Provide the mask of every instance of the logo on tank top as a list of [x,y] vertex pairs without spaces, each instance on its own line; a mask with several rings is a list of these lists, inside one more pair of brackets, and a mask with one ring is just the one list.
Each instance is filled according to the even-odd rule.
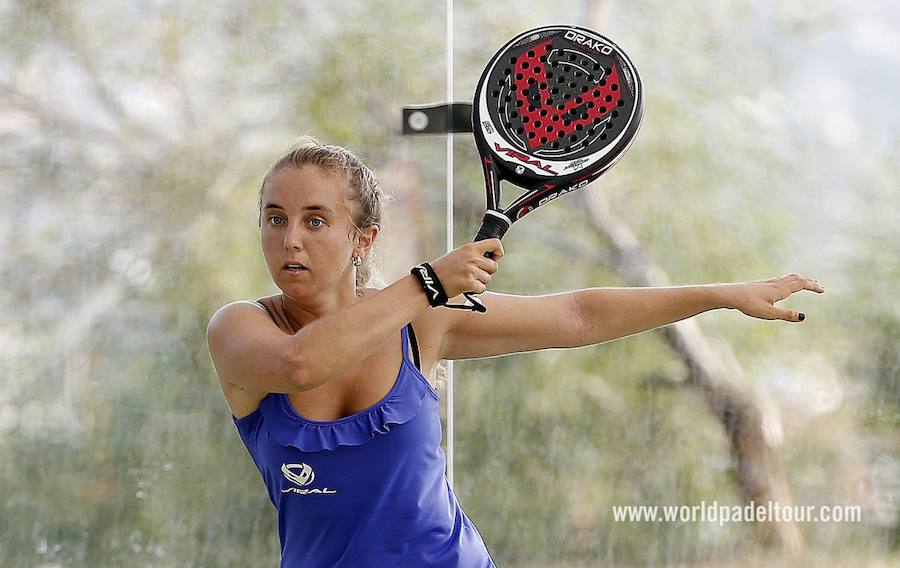
[[[301,487],[309,485],[315,480],[315,474],[311,466],[305,463],[293,464],[282,463],[281,470],[287,480]],[[312,488],[306,489],[295,487],[289,487],[280,491],[283,493],[291,492],[304,495],[309,494],[336,494],[336,490],[325,488]]]

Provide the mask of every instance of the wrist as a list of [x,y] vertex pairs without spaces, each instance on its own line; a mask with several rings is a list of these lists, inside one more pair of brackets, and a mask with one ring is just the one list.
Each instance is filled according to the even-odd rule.
[[738,288],[743,284],[731,283],[725,284],[716,284],[711,286],[711,299],[714,309],[724,308],[731,309],[735,309],[737,305]]
[[448,297],[444,289],[433,268],[426,261],[410,269],[410,274],[416,278],[425,294],[431,307],[436,307],[444,305],[448,302]]

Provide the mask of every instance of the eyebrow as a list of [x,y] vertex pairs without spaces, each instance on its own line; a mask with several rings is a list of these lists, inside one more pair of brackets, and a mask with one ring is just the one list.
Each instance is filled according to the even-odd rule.
[[[314,204],[302,208],[303,210],[316,211],[321,211],[329,213],[334,215],[334,211],[330,208],[324,205]],[[263,209],[279,209],[283,210],[285,208],[275,203],[267,203]]]

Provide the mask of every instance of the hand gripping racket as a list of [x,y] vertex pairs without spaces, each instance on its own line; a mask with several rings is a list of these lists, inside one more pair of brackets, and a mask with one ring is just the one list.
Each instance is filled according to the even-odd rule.
[[[548,26],[526,31],[513,38],[496,53],[485,68],[477,86],[473,107],[473,133],[482,162],[486,185],[486,212],[474,241],[502,237],[512,224],[542,205],[586,186],[614,165],[630,147],[640,126],[643,112],[643,92],[638,72],[624,52],[610,40],[595,32],[575,26]],[[502,179],[526,190],[505,209],[500,204]],[[465,292],[473,306],[457,306],[483,312],[487,310],[472,292]]]

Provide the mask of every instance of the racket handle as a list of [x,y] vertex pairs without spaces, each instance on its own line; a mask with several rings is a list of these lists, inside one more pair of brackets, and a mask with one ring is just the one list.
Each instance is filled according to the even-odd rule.
[[[511,224],[508,218],[496,211],[488,210],[483,217],[482,224],[478,232],[472,241],[475,242],[492,238],[502,239],[509,228]],[[488,258],[493,258],[493,254],[488,251],[483,255]]]
[[491,238],[496,238],[500,239],[505,235],[511,223],[505,216],[495,211],[488,210],[483,217],[482,224],[473,242],[484,240]]
[[[491,210],[487,210],[483,218],[482,224],[473,242],[494,238],[501,239],[509,228],[511,223],[507,217],[501,213]],[[464,305],[446,305],[449,307],[467,309],[481,313],[487,312],[487,308],[483,304],[472,292],[465,292],[464,296],[471,302],[472,306]],[[483,255],[488,258],[493,259],[493,252],[487,251]]]
[[[472,242],[476,242],[492,238],[501,238],[505,234],[511,223],[507,217],[501,213],[489,209],[484,215],[481,227]],[[485,313],[487,309],[479,299],[471,292],[464,292],[464,296],[470,301],[472,305],[467,305],[463,304],[459,305],[443,304],[447,308],[465,309],[481,313]],[[493,259],[493,255],[490,251],[486,251],[483,256]]]

